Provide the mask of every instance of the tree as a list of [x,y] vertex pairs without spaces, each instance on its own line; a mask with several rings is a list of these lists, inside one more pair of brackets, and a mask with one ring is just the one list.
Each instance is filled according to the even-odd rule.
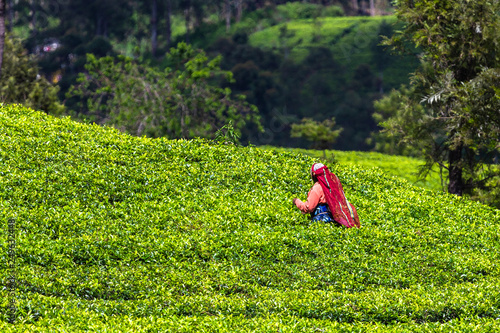
[[323,150],[325,159],[326,157],[325,149],[330,148],[342,131],[342,128],[334,129],[336,125],[335,118],[327,119],[322,122],[317,122],[310,118],[305,118],[298,124],[291,124],[291,138],[304,138],[309,141],[312,141],[312,149],[319,149]]
[[[77,33],[88,39],[98,36],[109,38],[123,39],[130,26],[130,20],[132,16],[134,1],[98,0],[73,0],[71,1],[58,1],[58,5],[59,11],[57,17],[61,22],[60,27],[56,28],[56,32],[64,31],[67,32]],[[43,10],[47,16],[50,12],[50,7]],[[42,1],[39,5],[50,5],[48,1]]]
[[[12,0],[7,0],[8,2],[8,14],[9,20],[8,31],[12,33],[14,21],[14,1]],[[5,0],[0,0],[3,1],[7,1]]]
[[239,22],[240,22],[243,14],[243,6],[244,0],[235,0],[236,12],[236,21]]
[[156,53],[158,45],[157,39],[158,29],[158,4],[157,0],[152,0],[151,9],[152,10],[151,15],[151,30],[152,34],[151,38],[152,52],[153,58],[156,54]]
[[360,11],[359,10],[358,0],[351,0],[351,8],[353,13],[356,14]]
[[226,24],[226,33],[228,33],[230,29],[231,23],[231,12],[232,12],[231,8],[231,4],[230,0],[224,0],[224,13]]
[[206,7],[205,7],[209,1],[205,0],[191,0],[191,4],[193,11],[195,20],[194,25],[197,28],[201,26],[203,22],[203,19],[206,14]]
[[38,68],[34,60],[28,56],[26,50],[22,47],[21,42],[7,37],[5,41],[4,60],[3,64],[2,77],[0,81],[0,101],[4,103],[18,103],[34,109],[44,111],[58,116],[64,112],[64,106],[59,103],[57,95],[59,88],[49,83],[43,76],[39,75]]
[[[288,29],[288,27],[287,22],[279,27],[279,33],[278,37],[279,45],[283,50],[283,56],[284,60],[287,60],[289,56],[290,48],[287,44],[288,40],[295,35],[295,32]],[[314,21],[317,22],[317,20]]]
[[[375,111],[372,116],[375,121],[379,126],[387,128],[396,128],[397,124],[401,124],[418,121],[416,118],[424,116],[424,109],[422,105],[414,104],[411,100],[411,96],[415,92],[404,85],[397,90],[395,88],[391,93],[374,102]],[[390,131],[386,130],[372,133],[368,143],[375,145],[374,150],[387,154],[394,155],[400,155],[422,157],[421,148],[417,142],[408,143],[399,131]],[[410,104],[412,108],[411,112],[406,112]]]
[[5,14],[6,5],[5,0],[0,0],[0,78],[1,76],[2,70],[3,56],[5,40]]
[[30,8],[30,25],[31,33],[32,35],[36,35],[38,29],[37,22],[37,4],[35,0],[30,0],[30,4],[29,2]]
[[370,10],[370,16],[374,16],[376,15],[375,4],[375,0],[369,0]]
[[219,64],[220,58],[209,60],[203,51],[197,51],[185,43],[180,43],[176,49],[172,48],[167,58],[171,65],[163,71],[137,64],[132,59],[121,56],[117,58],[105,57],[98,59],[88,54],[87,73],[79,75],[79,83],[70,90],[69,97],[78,97],[81,101],[78,112],[80,117],[86,117],[99,124],[108,124],[135,135],[146,135],[154,137],[165,136],[171,138],[214,137],[216,131],[231,120],[237,135],[246,122],[253,122],[261,129],[257,108],[245,102],[242,96],[231,97],[231,90],[212,86],[209,82],[213,77],[222,76],[231,81],[233,73],[220,70]]
[[181,1],[181,7],[184,11],[185,22],[186,30],[186,43],[190,43],[190,28],[191,22],[190,24],[191,14],[191,0],[183,0],[185,1]]
[[[415,142],[424,147],[428,168],[436,163],[448,169],[449,176],[448,191],[456,195],[469,194],[487,184],[487,179],[481,178],[481,170],[486,164],[491,163],[491,156],[499,152],[500,122],[498,82],[500,59],[500,1],[479,0],[471,2],[466,0],[446,1],[422,0],[417,2],[410,0],[396,1],[396,16],[405,23],[405,28],[390,39],[386,39],[384,43],[404,52],[409,42],[421,50],[422,67],[412,76],[412,88],[415,92],[410,103],[401,111],[407,114],[406,120],[413,119],[404,123],[393,117],[386,127],[389,131],[399,132],[409,142]],[[424,102],[424,114],[419,114],[419,109],[415,106],[420,102]]]
[[171,44],[172,34],[172,21],[173,9],[172,4],[173,0],[166,0],[166,13],[165,11],[166,19],[166,27],[165,31],[166,35],[167,49],[170,48]]

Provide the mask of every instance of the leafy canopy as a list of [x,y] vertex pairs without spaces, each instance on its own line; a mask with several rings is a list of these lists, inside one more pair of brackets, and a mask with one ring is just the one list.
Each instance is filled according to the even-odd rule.
[[395,129],[401,124],[417,121],[414,117],[419,117],[423,115],[425,111],[422,105],[415,105],[411,100],[411,96],[414,92],[414,88],[409,88],[403,85],[398,90],[394,89],[388,94],[379,100],[375,101],[374,105],[375,111],[372,116],[376,123],[384,129],[378,132],[373,133],[369,139],[369,143],[374,143],[376,151],[392,155],[417,156],[422,156],[421,148],[417,142],[401,135],[401,130],[388,130],[388,128]]
[[[473,194],[477,190],[485,189],[492,174],[491,164],[494,156],[500,153],[498,142],[500,135],[500,97],[498,87],[500,83],[500,2],[485,0],[471,1],[465,0],[449,1],[421,0],[423,1],[397,1],[396,16],[406,24],[405,28],[390,39],[386,39],[385,43],[399,50],[406,50],[408,41],[421,50],[422,65],[412,77],[412,94],[407,104],[399,109],[398,114],[381,124],[388,130],[399,135],[403,141],[422,147],[429,168],[436,163],[449,170],[449,192],[460,195],[464,193]],[[424,109],[418,104],[424,103]]]
[[136,63],[133,59],[122,56],[97,58],[92,55],[87,55],[86,73],[80,74],[77,85],[71,88],[68,97],[76,97],[80,99],[78,117],[88,117],[93,121],[100,124],[108,124],[135,135],[145,135],[154,137],[165,136],[171,138],[213,137],[217,129],[221,127],[230,119],[233,123],[237,135],[246,122],[253,122],[260,128],[259,116],[256,107],[245,102],[244,95],[232,96],[230,89],[214,86],[213,80],[221,78],[232,82],[232,72],[220,70],[220,57],[210,60],[203,51],[198,51],[184,43],[180,43],[176,48],[172,48],[167,58],[171,65],[161,70]]
[[6,36],[4,48],[1,78],[0,83],[0,101],[4,103],[18,103],[34,109],[43,111],[55,115],[61,115],[64,111],[64,106],[59,102],[57,94],[59,90],[58,85],[53,85],[40,75],[35,61],[29,56],[19,40]]
[[336,124],[334,116],[330,119],[327,119],[322,122],[315,121],[310,118],[306,118],[302,119],[301,123],[291,125],[291,138],[297,138],[302,137],[307,140],[312,142],[312,147],[316,149],[328,149],[335,141],[343,130],[342,128],[334,129]]

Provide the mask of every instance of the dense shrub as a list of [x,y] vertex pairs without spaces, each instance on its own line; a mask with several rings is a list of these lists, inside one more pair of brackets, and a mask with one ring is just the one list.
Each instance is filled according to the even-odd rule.
[[[343,182],[346,194],[358,209],[363,228],[354,230],[340,228],[327,224],[314,224],[292,207],[291,200],[295,195],[304,199],[310,186],[308,171],[313,159],[303,155],[224,145],[215,145],[205,140],[175,140],[139,138],[122,134],[114,129],[76,123],[67,118],[59,119],[16,106],[1,106],[0,111],[0,210],[2,214],[0,237],[0,330],[5,331],[170,331],[174,332],[321,331],[429,331],[498,330],[500,273],[498,264],[500,211],[449,195],[432,193],[386,175],[376,169],[367,170],[335,164],[331,168]],[[11,273],[6,267],[7,240],[6,221],[10,218],[17,220],[17,325],[8,324],[9,302],[7,280]]]
[[277,14],[289,20],[302,19],[307,19],[319,17],[334,17],[343,16],[344,14],[342,7],[338,6],[325,6],[314,4],[294,2],[289,2],[285,4],[277,6]]
[[2,73],[0,83],[0,103],[21,103],[26,106],[38,109],[55,115],[59,115],[63,113],[65,108],[58,100],[57,96],[59,88],[39,74],[39,70],[33,58],[29,56],[23,47],[20,40],[6,36],[3,55]]

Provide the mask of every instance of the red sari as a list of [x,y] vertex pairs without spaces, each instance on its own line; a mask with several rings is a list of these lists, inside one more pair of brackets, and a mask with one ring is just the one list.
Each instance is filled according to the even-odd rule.
[[360,228],[360,223],[359,218],[355,207],[349,203],[345,195],[340,181],[336,175],[328,170],[327,166],[323,166],[314,171],[314,164],[311,169],[311,173],[317,178],[323,190],[328,205],[335,221],[348,228],[355,227]]

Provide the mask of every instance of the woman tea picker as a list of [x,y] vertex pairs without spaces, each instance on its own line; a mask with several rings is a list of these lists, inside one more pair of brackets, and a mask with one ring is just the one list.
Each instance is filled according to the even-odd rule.
[[314,184],[310,191],[306,203],[296,198],[292,202],[304,213],[310,213],[313,221],[332,222],[336,222],[348,228],[355,227],[360,228],[359,218],[355,207],[349,203],[344,193],[343,188],[338,178],[334,173],[330,172],[326,166],[320,163],[314,163],[311,169],[311,176]]

